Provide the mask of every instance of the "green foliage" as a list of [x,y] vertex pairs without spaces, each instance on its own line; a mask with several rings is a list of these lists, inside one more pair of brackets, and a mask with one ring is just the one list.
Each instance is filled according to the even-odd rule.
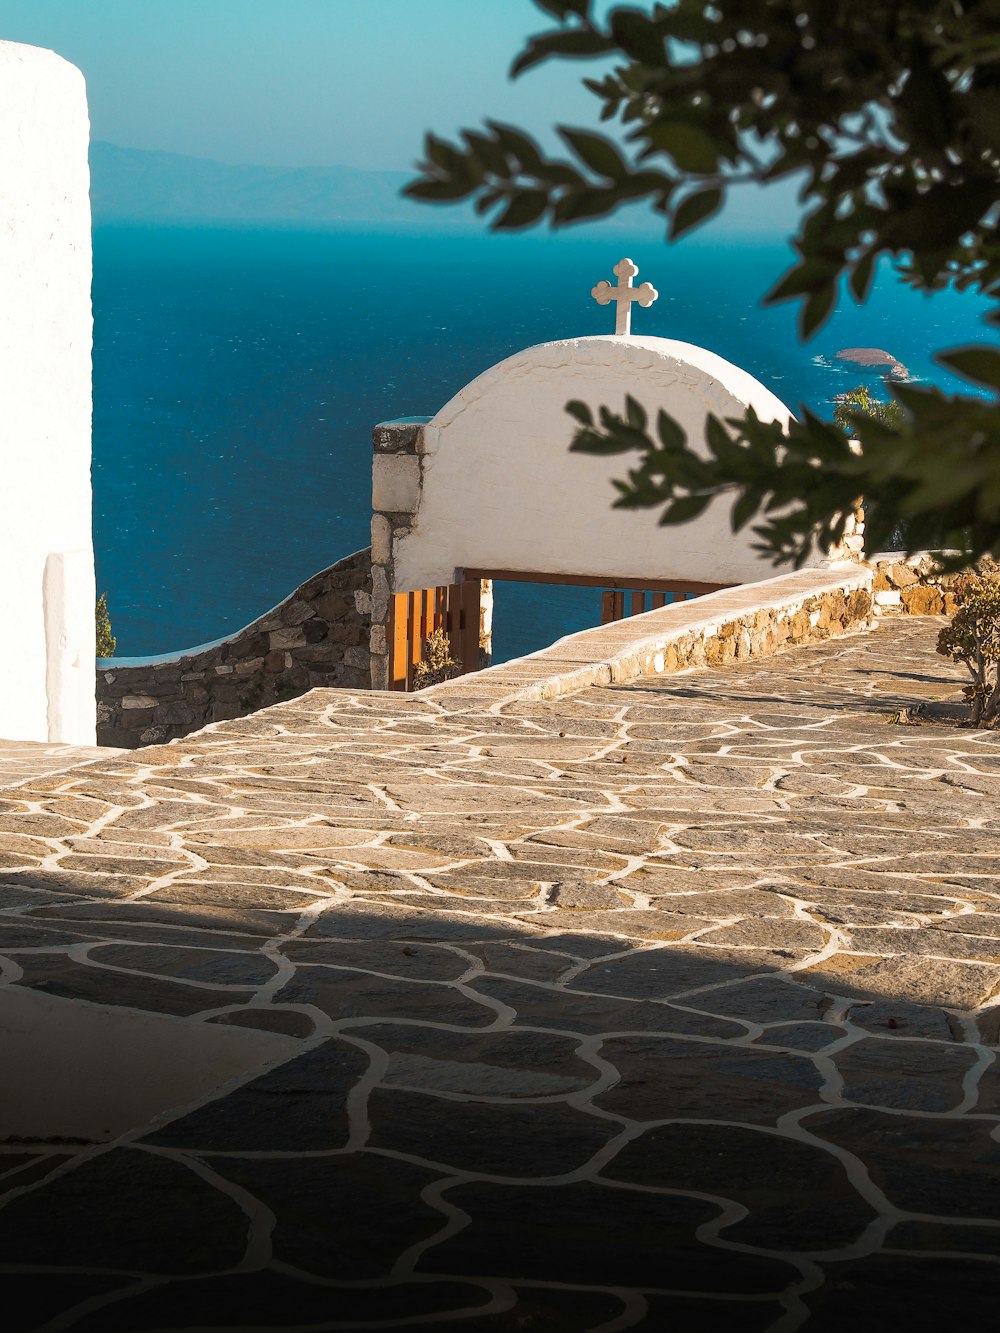
[[891,429],[902,426],[904,415],[899,403],[893,399],[883,401],[875,398],[867,386],[861,385],[837,397],[834,412],[834,421],[852,438],[860,420],[862,428],[869,420],[874,420]]
[[[568,156],[549,156],[521,130],[491,122],[452,145],[429,134],[420,177],[406,189],[413,198],[442,201],[473,197],[494,228],[521,228],[546,220],[555,227],[608,214],[643,199],[662,217],[670,240],[704,223],[738,183],[797,179],[807,213],[793,242],[797,261],[765,299],[799,301],[802,337],[814,334],[835,310],[844,281],[859,302],[867,298],[878,257],[890,256],[905,281],[920,290],[974,290],[992,300],[987,321],[1000,325],[1000,262],[996,210],[1000,189],[1000,14],[997,0],[688,0],[640,9],[617,6],[599,21],[588,0],[535,0],[557,27],[532,39],[512,67],[515,75],[550,58],[614,58],[614,68],[586,84],[601,104],[602,119],[618,124],[618,139],[562,126]],[[677,430],[658,423],[655,436],[623,414],[602,411],[599,425],[583,421],[574,448],[596,452],[638,451],[641,461],[620,487],[619,506],[663,506],[663,522],[685,522],[721,493],[734,496],[733,529],[759,515],[758,547],[776,560],[804,560],[816,529],[825,548],[839,539],[853,499],[863,493],[878,518],[867,537],[876,547],[902,525],[909,549],[957,547],[960,562],[1000,548],[1000,349],[987,345],[942,352],[937,361],[977,386],[977,396],[946,395],[933,386],[893,385],[897,420],[862,411],[850,420],[864,453],[851,461],[842,435],[805,411],[782,445],[754,418],[711,424],[710,457],[702,460]]]
[[[874,421],[889,431],[895,431],[902,427],[904,420],[903,408],[893,399],[883,401],[875,398],[867,386],[862,385],[838,396],[834,410],[834,421],[852,439],[856,437],[860,426],[862,430],[867,422]],[[907,547],[907,522],[894,522],[888,541],[880,542],[876,547],[869,538],[869,550],[876,550],[881,548],[896,550]],[[866,526],[870,531],[877,532],[884,530],[877,501],[868,498],[865,505]]]
[[414,689],[421,689],[450,679],[460,674],[462,669],[462,662],[452,657],[449,637],[444,629],[439,629],[423,640],[423,649],[421,661],[415,665],[413,681]]
[[962,691],[971,705],[971,720],[974,727],[993,728],[1000,722],[1000,579],[985,577],[969,578],[959,590],[960,606],[948,625],[940,631],[936,651],[965,664],[972,678],[972,683]]
[[102,593],[97,600],[95,609],[96,631],[96,657],[101,658],[113,657],[116,650],[117,640],[113,634],[108,610],[106,593]]

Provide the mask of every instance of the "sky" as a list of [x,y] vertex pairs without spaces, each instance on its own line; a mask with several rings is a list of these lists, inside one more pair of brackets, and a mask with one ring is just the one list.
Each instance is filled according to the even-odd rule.
[[511,82],[506,73],[528,35],[553,26],[550,19],[529,0],[0,0],[0,38],[52,49],[80,68],[87,80],[93,137],[126,147],[163,150],[232,163],[277,166],[343,165],[381,170],[410,170],[419,155],[426,128],[448,136],[487,117],[511,121],[550,141],[553,123],[594,124],[597,102],[580,84],[581,76],[596,71],[592,63],[551,62]]

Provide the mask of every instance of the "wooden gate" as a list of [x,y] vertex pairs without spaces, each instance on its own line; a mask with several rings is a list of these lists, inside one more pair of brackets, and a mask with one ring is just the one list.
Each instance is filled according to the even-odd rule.
[[716,591],[727,585],[695,584],[687,582],[674,584],[666,591],[662,587],[639,589],[613,588],[603,591],[601,601],[601,624],[611,623],[674,603]]
[[449,636],[452,657],[462,663],[461,675],[478,670],[480,663],[480,580],[475,578],[449,585],[393,594],[390,600],[390,616],[387,636],[389,661],[388,689],[412,690],[414,670],[422,657],[424,640],[437,630],[443,628]]
[[390,617],[387,629],[389,690],[412,690],[415,666],[422,660],[424,639],[443,627],[449,636],[452,656],[462,663],[461,675],[480,669],[481,585],[482,580],[531,582],[601,587],[601,624],[607,624],[662,606],[720,590],[727,585],[675,580],[642,580],[642,585],[598,577],[518,571],[465,569],[465,579],[454,584],[394,594],[390,600]]
[[465,568],[466,579],[553,584],[567,586],[588,586],[603,589],[601,597],[601,624],[610,623],[673,603],[719,591],[732,585],[676,579],[642,579],[628,580],[588,575],[554,574],[539,572],[477,569]]

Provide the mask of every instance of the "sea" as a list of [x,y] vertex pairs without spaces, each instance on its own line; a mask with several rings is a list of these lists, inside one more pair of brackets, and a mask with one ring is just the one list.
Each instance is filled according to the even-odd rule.
[[[120,225],[97,226],[94,236],[94,507],[98,592],[106,592],[119,656],[154,656],[213,641],[243,627],[320,569],[369,543],[372,426],[383,420],[432,414],[480,372],[526,346],[554,339],[613,331],[613,312],[594,303],[589,290],[627,253],[661,294],[653,307],[635,312],[634,331],[699,343],[749,371],[789,405],[831,415],[836,396],[861,382],[880,390],[879,375],[835,359],[839,348],[883,347],[907,367],[912,378],[962,387],[933,364],[933,351],[977,340],[981,305],[967,295],[914,293],[886,266],[863,308],[846,300],[833,320],[806,346],[797,339],[794,303],[762,309],[759,299],[787,268],[792,256],[783,241],[755,236],[668,247],[647,233],[497,235]],[[599,621],[599,590],[506,583],[497,590],[494,633],[496,661],[520,655]]]

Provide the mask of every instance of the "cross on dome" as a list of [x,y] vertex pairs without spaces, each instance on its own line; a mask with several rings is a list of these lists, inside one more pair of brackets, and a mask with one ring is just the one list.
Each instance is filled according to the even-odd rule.
[[628,336],[631,331],[631,307],[634,300],[644,307],[650,306],[658,297],[658,292],[648,281],[637,287],[632,287],[632,280],[638,273],[638,269],[631,259],[624,258],[612,269],[619,281],[613,288],[607,280],[600,281],[592,290],[592,296],[600,305],[607,305],[613,300],[616,304],[616,336]]

